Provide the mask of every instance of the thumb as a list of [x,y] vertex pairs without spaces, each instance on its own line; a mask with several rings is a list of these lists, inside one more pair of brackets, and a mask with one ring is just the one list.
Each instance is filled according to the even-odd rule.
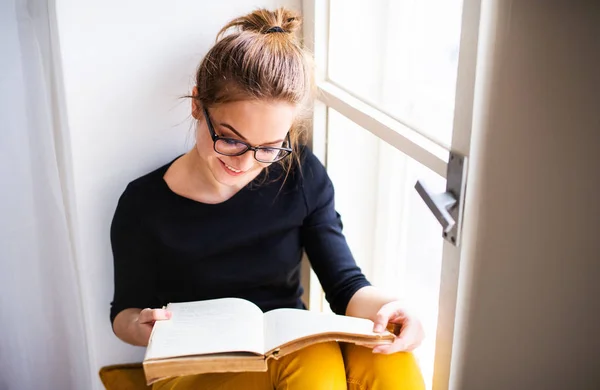
[[386,328],[391,315],[391,310],[387,305],[383,305],[378,312],[375,317],[374,323],[374,327],[373,331],[379,333],[383,332]]
[[162,320],[167,320],[171,318],[172,313],[167,310],[163,309],[145,309],[140,312],[139,321],[141,323],[148,323],[157,321]]

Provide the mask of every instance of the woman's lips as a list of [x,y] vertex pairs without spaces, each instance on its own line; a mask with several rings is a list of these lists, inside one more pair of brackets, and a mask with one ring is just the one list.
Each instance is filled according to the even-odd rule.
[[230,166],[219,159],[219,161],[221,164],[223,168],[229,175],[234,176],[239,176],[245,173],[246,172],[242,171]]

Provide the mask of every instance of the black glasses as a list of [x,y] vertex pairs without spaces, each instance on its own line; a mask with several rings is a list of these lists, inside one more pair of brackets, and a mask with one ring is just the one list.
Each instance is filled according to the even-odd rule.
[[203,107],[203,112],[206,120],[208,129],[214,143],[214,149],[217,153],[228,156],[239,156],[251,150],[254,152],[254,158],[261,163],[271,163],[279,161],[291,154],[292,153],[289,131],[284,142],[285,146],[279,147],[270,147],[262,146],[254,147],[243,141],[231,138],[221,137],[217,135],[215,131],[207,109]]

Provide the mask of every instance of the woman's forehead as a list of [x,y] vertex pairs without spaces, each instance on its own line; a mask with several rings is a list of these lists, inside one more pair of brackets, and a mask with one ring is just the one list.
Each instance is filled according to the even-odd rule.
[[297,108],[293,105],[286,102],[276,101],[246,100],[221,104],[211,110],[211,117],[215,126],[222,129],[224,124],[232,127],[247,140],[257,143],[265,143],[283,139],[293,123],[297,113]]

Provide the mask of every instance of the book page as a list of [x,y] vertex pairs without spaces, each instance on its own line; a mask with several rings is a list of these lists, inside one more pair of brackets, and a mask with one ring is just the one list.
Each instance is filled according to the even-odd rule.
[[365,319],[297,309],[275,309],[264,314],[265,337],[265,346],[264,353],[272,350],[288,342],[301,338],[324,333],[343,333],[355,335],[361,335],[377,337],[379,334],[373,332],[373,322],[369,320]]
[[153,329],[150,342],[146,352],[145,359],[156,359],[180,356],[234,352],[250,352],[261,354],[264,348],[263,333],[263,320],[262,311],[254,304],[245,300],[234,298],[224,298],[212,300],[182,303],[171,303],[166,308],[172,312],[171,319],[156,322]]

